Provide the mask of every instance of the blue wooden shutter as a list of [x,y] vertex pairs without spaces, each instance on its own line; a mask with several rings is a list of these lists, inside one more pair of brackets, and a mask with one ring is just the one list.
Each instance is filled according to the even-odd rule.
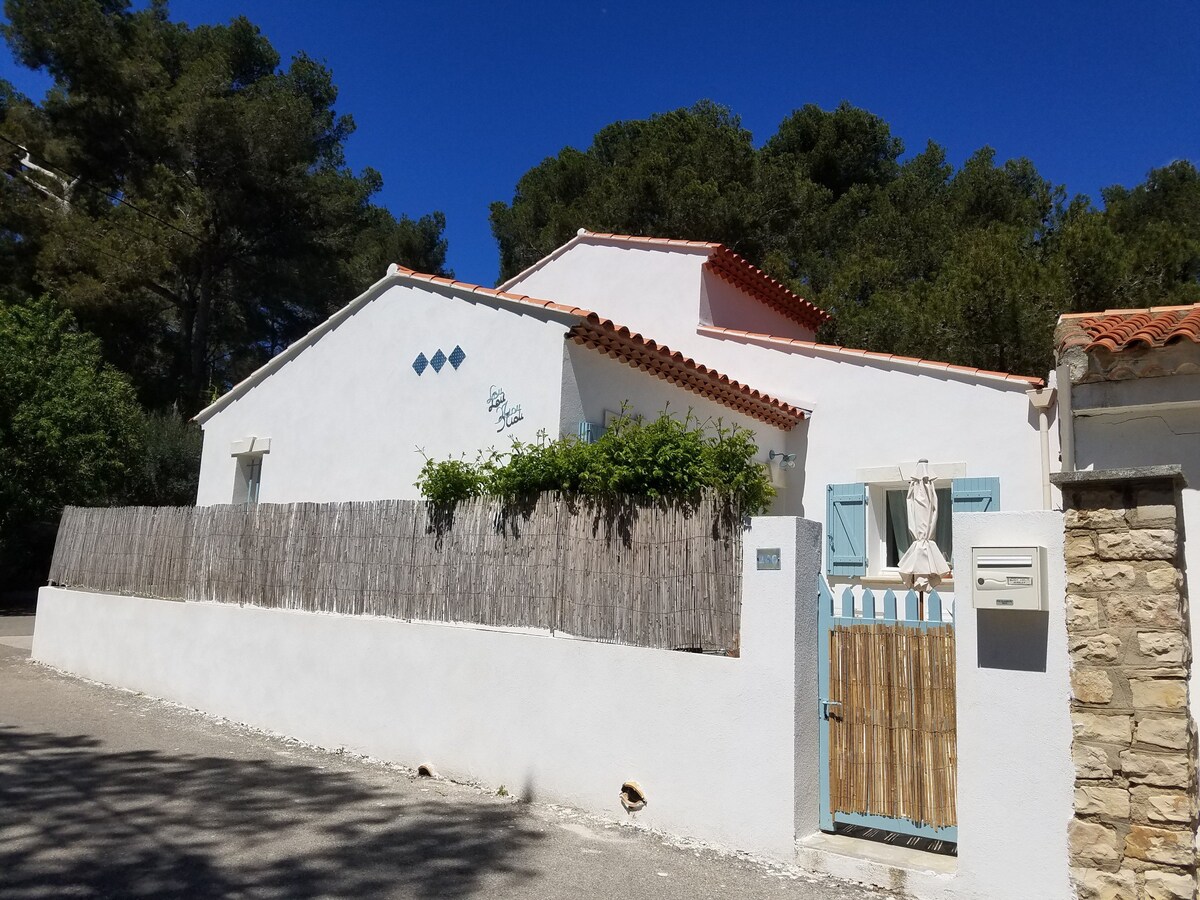
[[864,483],[828,484],[826,527],[827,531],[827,563],[826,570],[829,575],[846,576],[857,576],[866,574],[866,519],[867,489]]
[[605,431],[603,424],[584,421],[580,421],[578,428],[578,437],[581,442],[589,444],[595,443]]
[[986,477],[982,478],[964,478],[951,480],[952,512],[981,512],[1000,511],[999,495],[1000,479],[995,477]]

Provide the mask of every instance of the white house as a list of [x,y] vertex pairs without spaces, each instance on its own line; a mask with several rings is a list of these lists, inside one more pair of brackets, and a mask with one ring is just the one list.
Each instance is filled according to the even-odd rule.
[[196,416],[205,431],[198,504],[355,500],[419,496],[414,483],[425,457],[465,456],[546,435],[593,435],[622,407],[650,417],[666,409],[752,429],[779,493],[771,512],[805,516],[825,524],[827,570],[833,583],[886,587],[900,584],[894,564],[908,541],[902,495],[910,465],[927,458],[943,490],[942,544],[951,544],[949,511],[1048,508],[1050,459],[1057,459],[1057,430],[1048,428],[1052,396],[1040,379],[815,343],[816,330],[828,315],[720,244],[582,232],[522,274],[493,289],[392,267],[382,280]]

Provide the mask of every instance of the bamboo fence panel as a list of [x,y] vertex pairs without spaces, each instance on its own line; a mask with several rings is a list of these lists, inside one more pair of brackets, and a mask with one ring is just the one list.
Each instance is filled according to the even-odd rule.
[[411,500],[190,507],[67,508],[62,517],[49,578],[52,584],[104,592],[341,614],[545,629],[586,639],[658,648],[736,651],[740,624],[742,523],[720,498],[707,496],[690,502],[572,499],[546,493],[527,506],[515,507],[487,497],[464,501],[448,512]]
[[956,750],[954,630],[949,626],[924,628],[878,622],[870,624],[836,625],[831,634],[830,695],[842,699],[837,715],[830,718],[830,803],[835,811],[899,818],[938,828],[956,825]]

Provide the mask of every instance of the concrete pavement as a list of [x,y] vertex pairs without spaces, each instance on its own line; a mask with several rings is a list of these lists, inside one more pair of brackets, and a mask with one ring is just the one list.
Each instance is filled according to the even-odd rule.
[[562,807],[521,802],[470,786],[419,778],[399,768],[274,737],[149,698],[69,677],[27,660],[32,618],[0,617],[0,896],[17,900],[68,897],[240,897],[267,898],[368,897],[429,898],[477,896],[495,898],[624,897],[681,898],[779,897],[800,900],[846,900],[886,895],[600,821]]

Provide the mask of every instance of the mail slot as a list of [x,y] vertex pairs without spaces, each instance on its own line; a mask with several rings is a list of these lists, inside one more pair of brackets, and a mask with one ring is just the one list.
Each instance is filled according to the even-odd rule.
[[1045,551],[1042,546],[1023,547],[972,547],[972,582],[973,606],[978,609],[1023,610],[1048,610],[1045,592]]

